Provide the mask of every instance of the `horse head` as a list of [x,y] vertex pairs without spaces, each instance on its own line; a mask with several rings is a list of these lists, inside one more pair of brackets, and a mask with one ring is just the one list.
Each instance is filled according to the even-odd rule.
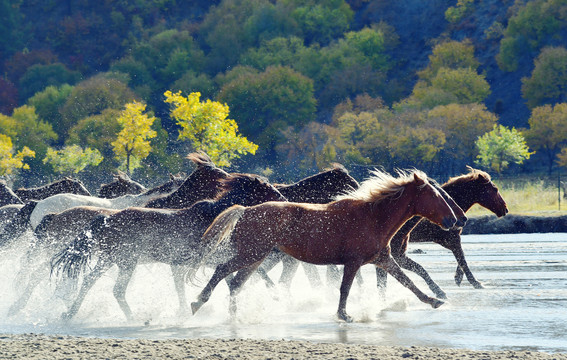
[[415,208],[416,214],[425,217],[446,230],[450,229],[457,223],[457,219],[453,211],[440,193],[428,180],[427,176],[422,171],[413,171],[413,181],[406,186],[406,191],[413,192],[415,197],[413,204]]
[[220,181],[222,188],[222,193],[218,196],[217,200],[221,200],[233,204],[238,204],[244,206],[251,206],[270,201],[288,201],[273,185],[269,183],[267,179],[261,176],[250,174],[240,174],[236,173]]

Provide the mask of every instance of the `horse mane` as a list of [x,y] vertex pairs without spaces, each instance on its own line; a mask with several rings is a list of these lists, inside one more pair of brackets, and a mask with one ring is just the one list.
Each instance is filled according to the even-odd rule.
[[365,180],[361,183],[359,188],[345,194],[337,197],[337,200],[343,200],[348,199],[355,200],[359,200],[376,203],[399,196],[403,193],[405,186],[414,181],[414,175],[416,175],[426,183],[424,185],[428,183],[427,176],[424,172],[415,169],[410,171],[398,169],[396,171],[398,178],[382,170],[374,169],[371,173],[371,177]]
[[468,173],[458,176],[452,177],[443,185],[457,185],[471,181],[477,180],[478,178],[482,178],[486,180],[486,182],[491,182],[491,176],[487,172],[467,166]]
[[208,155],[204,152],[200,151],[201,152],[190,153],[190,154],[186,156],[186,158],[192,161],[195,165],[200,166],[212,167],[216,167],[216,166]]
[[266,177],[254,174],[236,173],[231,173],[229,177],[224,179],[220,179],[220,191],[217,195],[214,200],[218,200],[222,198],[231,192],[236,190],[240,190],[240,192],[247,192],[253,182],[267,183],[269,182]]

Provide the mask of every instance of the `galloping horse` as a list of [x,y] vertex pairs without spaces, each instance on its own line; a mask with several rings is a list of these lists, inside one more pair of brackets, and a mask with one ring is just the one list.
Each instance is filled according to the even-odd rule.
[[[406,254],[409,241],[414,242],[435,242],[452,251],[458,263],[455,278],[456,282],[459,286],[464,272],[472,285],[478,289],[483,287],[481,283],[477,281],[468,266],[462,249],[461,236],[462,229],[453,229],[445,231],[429,221],[419,217],[415,217],[407,222],[394,236],[391,241],[391,251],[394,258],[401,267],[415,272],[423,278],[437,297],[446,298],[446,295],[432,279],[423,267],[409,258]],[[488,173],[468,167],[470,173],[449,179],[442,187],[466,213],[475,203],[491,211],[499,217],[506,215],[508,211],[506,203]],[[386,286],[387,274],[377,266],[376,270],[378,287],[383,291]]]
[[267,201],[285,201],[284,197],[270,184],[262,178],[253,175],[239,174],[233,174],[221,182],[225,190],[216,200],[206,200],[198,202],[189,208],[180,210],[168,209],[129,208],[107,217],[100,217],[93,220],[89,229],[81,235],[63,251],[53,258],[53,268],[60,268],[73,278],[86,266],[91,255],[98,254],[98,260],[93,270],[85,277],[78,295],[68,312],[62,316],[66,319],[70,319],[77,313],[87,293],[101,275],[114,264],[118,265],[119,273],[114,289],[114,295],[128,320],[132,320],[132,312],[125,298],[126,289],[138,261],[162,262],[171,265],[182,312],[186,305],[183,276],[185,265],[199,264],[199,244],[201,236],[217,215],[234,204],[253,205]]
[[[292,184],[275,184],[276,188],[291,202],[318,203],[328,203],[334,200],[338,196],[358,188],[359,186],[358,182],[351,176],[343,165],[334,162],[331,168],[314,175],[305,178]],[[300,262],[275,248],[262,263],[258,270],[259,273],[269,286],[274,285],[267,273],[281,261],[283,264],[283,270],[279,282],[284,284],[288,288]],[[304,262],[302,263],[305,272],[312,285],[316,286],[321,283],[316,266]]]
[[[9,314],[14,314],[26,305],[33,290],[49,273],[49,262],[43,259],[50,258],[63,249],[80,234],[87,225],[97,216],[108,216],[121,210],[87,206],[76,206],[58,213],[47,214],[41,221],[34,231],[35,239],[23,259],[22,270],[30,274],[30,278],[23,292],[10,309]],[[182,182],[201,197],[193,196],[197,201],[215,197],[221,192],[221,185],[219,181],[230,176],[224,170],[217,168],[205,154],[190,154],[189,157],[198,167]],[[180,181],[176,177],[175,181]]]
[[12,190],[6,183],[4,180],[0,180],[0,207],[7,205],[18,204],[23,204],[23,202]]
[[42,186],[30,188],[20,188],[14,191],[17,196],[24,202],[31,200],[42,200],[54,195],[64,193],[76,194],[84,196],[91,196],[90,192],[86,188],[81,181],[67,177],[62,179]]
[[140,183],[133,181],[126,173],[120,172],[112,177],[115,179],[110,183],[101,185],[98,192],[98,196],[102,198],[107,198],[109,199],[118,197],[129,194],[136,195],[148,190]]
[[404,285],[414,292],[420,300],[436,308],[444,303],[421,292],[403,272],[390,255],[390,238],[408,219],[415,215],[424,216],[447,229],[452,227],[457,220],[450,207],[436,189],[429,183],[425,174],[417,170],[410,173],[401,172],[397,178],[375,169],[371,178],[364,181],[358,189],[329,204],[318,204],[271,202],[251,207],[234,206],[220,214],[206,231],[202,238],[203,246],[209,248],[201,261],[205,263],[219,258],[218,254],[224,255],[209,282],[191,305],[194,313],[208,300],[217,284],[224,278],[235,271],[239,271],[231,281],[229,287],[232,298],[272,249],[276,247],[299,260],[321,265],[332,264],[344,264],[344,269],[337,315],[341,320],[352,321],[346,312],[346,302],[355,274],[362,265],[369,263],[378,263]]

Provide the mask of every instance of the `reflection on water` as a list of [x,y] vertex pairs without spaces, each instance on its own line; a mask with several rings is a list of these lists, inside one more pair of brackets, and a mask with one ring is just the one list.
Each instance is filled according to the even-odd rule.
[[[301,267],[289,291],[281,288],[269,289],[260,281],[250,281],[238,298],[238,312],[233,319],[228,313],[228,290],[223,282],[218,286],[211,299],[195,316],[177,313],[178,303],[169,267],[161,264],[139,265],[126,296],[136,316],[135,323],[127,323],[111,293],[117,269],[111,269],[91,290],[76,318],[67,325],[58,319],[66,307],[64,299],[54,296],[54,285],[46,279],[35,291],[27,307],[15,316],[7,317],[8,309],[17,296],[22,283],[14,284],[22,252],[15,249],[0,254],[0,284],[3,295],[0,299],[0,333],[18,333],[31,332],[101,337],[164,339],[169,338],[238,338],[279,339],[403,346],[434,346],[479,349],[524,349],[567,353],[567,234],[522,234],[518,235],[469,235],[462,237],[468,262],[477,279],[483,282],[485,289],[476,291],[464,279],[461,287],[456,286],[453,279],[456,264],[452,254],[436,244],[412,244],[410,250],[420,248],[425,253],[409,255],[425,267],[448,295],[448,300],[440,309],[434,309],[418,301],[412,293],[390,278],[386,299],[381,300],[375,287],[374,270],[369,265],[363,268],[364,285],[354,284],[346,308],[356,322],[349,324],[338,322],[335,317],[339,294],[337,287],[311,288]],[[197,286],[187,285],[188,299],[193,300],[204,284]],[[410,273],[411,277],[422,290],[429,290],[422,280]],[[270,274],[275,280],[282,268],[276,266]],[[325,278],[325,268],[320,267],[321,277]]]

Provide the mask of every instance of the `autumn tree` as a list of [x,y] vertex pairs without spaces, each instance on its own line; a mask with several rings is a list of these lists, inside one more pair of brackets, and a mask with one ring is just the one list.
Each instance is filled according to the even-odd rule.
[[24,158],[29,157],[35,157],[35,152],[31,150],[26,146],[25,146],[20,150],[14,153],[14,147],[12,141],[10,137],[0,133],[0,177],[9,176],[13,174],[18,169],[29,169],[29,165],[24,162]]
[[171,105],[170,115],[177,123],[181,127],[178,138],[181,140],[185,139],[189,140],[195,150],[207,153],[218,166],[229,166],[232,160],[248,153],[255,154],[258,146],[249,141],[244,137],[238,134],[238,126],[236,121],[228,118],[229,112],[228,105],[209,100],[200,101],[201,93],[192,93],[185,97],[179,92],[165,91],[165,102]]
[[429,125],[442,131],[445,135],[447,143],[444,146],[443,154],[450,160],[454,162],[459,161],[469,165],[474,159],[477,152],[475,143],[478,137],[491,130],[497,123],[498,119],[496,115],[488,111],[484,105],[476,104],[450,104],[448,105],[438,106],[428,112],[427,114]]
[[509,163],[521,164],[533,154],[529,149],[522,134],[514,128],[510,128],[500,125],[495,125],[491,131],[478,138],[476,144],[479,152],[476,163],[481,166],[487,168],[491,168],[499,174],[511,164]]
[[530,77],[522,78],[522,93],[527,102],[527,105],[531,108],[548,103],[559,103],[567,101],[567,50],[563,47],[549,47],[543,49],[539,56],[535,61],[535,66]]
[[156,118],[145,113],[146,105],[135,101],[134,102],[126,104],[125,108],[121,113],[117,120],[122,129],[119,133],[117,139],[112,144],[115,155],[118,160],[122,161],[127,173],[131,174],[134,169],[142,165],[139,163],[148,156],[151,149],[151,145],[149,139],[156,137],[157,133],[151,127]]
[[43,160],[43,162],[52,166],[55,173],[66,175],[78,174],[88,166],[97,166],[104,159],[97,149],[88,148],[84,149],[77,145],[71,145],[59,150],[48,148],[46,156]]
[[66,84],[59,87],[53,86],[47,86],[44,90],[37,93],[27,100],[27,104],[34,107],[39,117],[51,125],[53,129],[57,134],[61,145],[67,136],[66,127],[61,123],[62,119],[60,111],[70,95],[73,88],[73,86]]
[[533,109],[529,121],[529,129],[523,132],[527,142],[531,148],[544,154],[547,161],[548,168],[548,172],[551,173],[554,159],[557,154],[567,141],[567,103],[561,103],[554,106],[548,105],[540,106]]

